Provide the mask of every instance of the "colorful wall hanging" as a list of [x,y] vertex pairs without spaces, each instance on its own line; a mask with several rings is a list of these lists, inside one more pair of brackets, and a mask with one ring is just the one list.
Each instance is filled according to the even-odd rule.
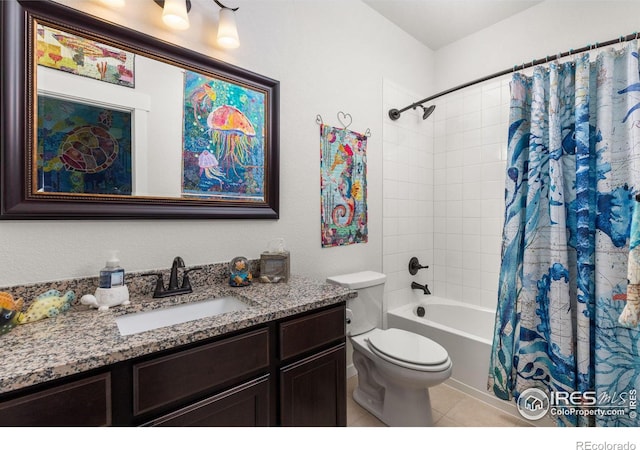
[[131,112],[118,110],[42,95],[38,95],[37,130],[37,188],[39,192],[94,194],[131,195],[132,189]]
[[241,85],[186,70],[184,82],[183,179],[182,193],[184,197],[197,197],[224,201],[265,202],[265,182],[269,168],[265,166],[265,118],[266,98],[264,93]]
[[366,150],[368,133],[362,134],[348,130],[342,121],[346,116],[351,122],[351,115],[339,113],[338,118],[344,128],[337,128],[321,123],[320,115],[317,120],[320,125],[321,171],[321,195],[322,247],[329,247],[361,243],[366,243],[368,239],[367,219]]
[[37,24],[36,33],[37,64],[70,73],[128,87],[134,87],[134,54],[123,50],[39,24]]

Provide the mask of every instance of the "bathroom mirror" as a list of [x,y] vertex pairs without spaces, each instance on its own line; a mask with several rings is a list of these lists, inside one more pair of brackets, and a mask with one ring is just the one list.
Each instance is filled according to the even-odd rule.
[[279,85],[277,81],[50,1],[1,0],[2,52],[0,163],[0,219],[60,219],[227,218],[278,219],[279,193]]

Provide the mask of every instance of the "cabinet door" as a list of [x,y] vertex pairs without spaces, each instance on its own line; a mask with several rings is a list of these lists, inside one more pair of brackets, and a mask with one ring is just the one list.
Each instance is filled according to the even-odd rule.
[[327,350],[280,369],[280,376],[281,426],[346,426],[346,360],[345,343]]
[[231,389],[148,423],[147,426],[211,427],[217,426],[224,427],[241,426],[252,427],[269,425],[269,379],[267,375]]
[[42,391],[0,403],[0,426],[102,426],[111,425],[111,382],[110,373],[90,377],[77,381],[46,389]]

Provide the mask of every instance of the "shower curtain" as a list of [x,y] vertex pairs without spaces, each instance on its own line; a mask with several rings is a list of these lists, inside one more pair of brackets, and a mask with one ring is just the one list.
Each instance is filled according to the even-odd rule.
[[640,422],[631,399],[640,386],[640,330],[619,325],[618,318],[625,305],[628,247],[634,195],[640,191],[640,81],[637,42],[631,42],[624,51],[604,50],[593,63],[585,53],[572,62],[535,68],[532,77],[514,73],[512,83],[505,197],[505,217],[497,311],[488,387],[499,399],[516,399],[527,388],[536,387],[546,392],[595,392],[599,405],[626,409],[622,416],[582,415],[557,416],[558,425],[637,426]]

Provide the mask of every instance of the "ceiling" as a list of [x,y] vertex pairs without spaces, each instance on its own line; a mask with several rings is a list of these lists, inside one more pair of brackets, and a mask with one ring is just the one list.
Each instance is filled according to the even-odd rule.
[[541,2],[542,1],[508,0],[362,0],[368,5],[434,51],[453,42],[507,18]]

